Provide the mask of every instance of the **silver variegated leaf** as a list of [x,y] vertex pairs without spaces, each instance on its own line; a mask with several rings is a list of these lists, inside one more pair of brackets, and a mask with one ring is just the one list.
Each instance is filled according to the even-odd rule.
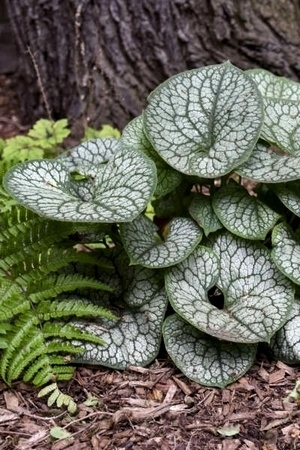
[[299,150],[300,130],[300,111],[299,102],[293,102],[280,99],[274,99],[264,98],[265,110],[265,119],[261,134],[261,138],[272,144],[277,146],[289,154],[294,154]]
[[247,239],[256,240],[263,240],[276,223],[281,216],[255,197],[251,196],[245,188],[234,182],[232,182],[223,187],[213,195],[212,203],[214,211],[222,224],[231,232],[236,235]]
[[[7,190],[18,202],[42,216],[61,221],[90,222],[120,222],[132,220],[145,208],[155,189],[156,183],[156,170],[153,162],[141,153],[121,146],[119,142],[119,149],[111,148],[111,140],[104,140],[104,144],[100,146],[99,155],[95,157],[95,145],[84,144],[83,149],[77,147],[73,153],[68,151],[65,156],[55,160],[33,160],[14,167],[6,173],[4,182]],[[109,143],[106,154],[103,148]],[[81,153],[85,155],[81,161]],[[78,160],[79,167],[75,166]],[[113,156],[109,159],[111,152]],[[96,165],[92,162],[96,160]]]
[[258,182],[273,183],[279,183],[300,179],[300,150],[293,155],[288,155],[278,151],[274,148],[259,142],[254,149],[249,159],[243,164],[234,170],[241,176]]
[[136,266],[132,268],[132,279],[130,280],[123,293],[123,299],[129,307],[136,308],[141,306],[146,303],[151,303],[152,299],[156,297],[157,293],[161,290],[161,286],[162,284],[159,275],[156,271],[140,266]]
[[203,229],[206,236],[210,233],[214,232],[223,227],[217,216],[214,211],[212,205],[212,200],[211,196],[208,196],[200,194],[196,194],[193,199],[189,207],[189,213],[193,218]]
[[68,168],[70,172],[75,172],[90,175],[93,168],[101,165],[105,165],[117,152],[120,148],[120,143],[119,139],[107,138],[97,139],[84,142],[74,148],[63,153],[56,158],[56,160],[60,161]]
[[[200,246],[191,253],[188,258],[169,270],[165,277],[167,294],[174,309],[181,317],[200,330],[217,338],[234,342],[253,343],[264,341],[269,342],[271,337],[283,324],[288,316],[294,295],[294,290],[291,284],[275,266],[268,251],[261,245],[243,240],[227,233],[219,233],[211,243],[212,249]],[[214,305],[207,292],[214,286],[224,294],[224,306],[220,309]]]
[[259,136],[263,120],[263,103],[255,82],[240,70],[228,63],[210,66],[181,73],[172,77],[153,91],[148,98],[149,103],[144,114],[145,131],[154,148],[167,163],[182,173],[207,178],[214,178],[228,173],[235,167],[248,159]]
[[117,323],[106,321],[100,324],[86,323],[74,323],[79,327],[102,338],[107,343],[104,345],[98,345],[90,343],[79,344],[84,347],[85,351],[75,362],[104,365],[104,366],[123,370],[127,368],[131,365],[144,366],[150,363],[157,355],[160,349],[162,330],[162,325],[167,305],[167,300],[164,289],[160,289],[150,301],[137,310],[125,310]]
[[287,152],[292,154],[299,150],[300,128],[300,110],[299,106],[300,98],[300,84],[282,77],[276,76],[265,70],[255,69],[246,72],[256,82],[264,100],[264,122],[260,136],[268,142],[276,145]]
[[271,342],[271,347],[273,351],[275,358],[282,361],[286,362],[288,364],[300,364],[300,301],[298,298],[294,303],[287,321],[283,327],[278,331],[274,337]]
[[286,100],[295,101],[300,102],[300,84],[284,77],[280,77],[275,75],[270,72],[263,69],[252,69],[246,71],[247,75],[249,76],[256,82],[261,93],[265,98],[280,98]]
[[[140,266],[130,266],[128,256],[125,251],[121,251],[116,247],[111,249],[107,249],[104,255],[97,261],[109,267],[101,269],[101,278],[113,291],[106,295],[101,292],[101,295],[93,295],[93,301],[104,303],[109,307],[111,305],[122,305],[124,308],[124,303],[130,308],[135,309],[140,307],[149,302],[154,298],[164,285],[164,281],[163,276],[160,272]],[[98,273],[92,275],[97,278]]]
[[300,218],[300,181],[299,180],[283,184],[274,185],[273,188],[278,197],[285,206],[296,215]]
[[296,284],[300,285],[300,240],[296,238],[291,229],[290,229],[286,224],[282,223],[274,228],[272,235],[272,257],[279,270]]
[[124,129],[122,135],[122,141],[125,146],[139,150],[145,154],[154,161],[157,171],[157,186],[154,194],[157,198],[167,194],[175,189],[180,183],[182,179],[182,175],[177,171],[170,167],[157,153],[146,136],[143,129],[143,117],[139,116],[131,121]]
[[202,236],[202,232],[198,225],[190,219],[186,218],[175,218],[168,224],[164,239],[161,238],[158,233],[158,228],[151,220],[141,214],[137,219],[129,223],[125,223],[120,226],[120,231],[124,247],[129,256],[131,264],[139,264],[145,267],[152,268],[159,268],[168,267],[176,264],[184,259],[191,253],[201,240]]
[[165,320],[163,327],[163,333],[166,349],[172,359],[178,368],[189,378],[203,385],[223,388],[241,377],[253,364],[256,354],[257,347],[256,344],[240,344],[221,341],[205,334],[185,322],[178,315],[172,315]]

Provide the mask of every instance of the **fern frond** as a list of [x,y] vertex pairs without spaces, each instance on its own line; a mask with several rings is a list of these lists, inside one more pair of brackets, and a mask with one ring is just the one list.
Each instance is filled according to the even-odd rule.
[[[42,330],[37,327],[35,334],[31,333],[31,339],[27,341],[25,345],[18,352],[14,352],[10,360],[6,374],[6,382],[10,385],[13,380],[18,379],[28,366],[33,365],[38,358],[48,356],[52,353],[63,354],[61,353],[74,354],[79,354],[83,351],[77,346],[72,346],[71,341],[75,340],[81,342],[91,342],[102,346],[105,342],[100,338],[90,333],[81,330],[70,324],[62,322],[52,323],[54,322],[46,322]],[[67,362],[64,358],[58,360],[60,361]],[[48,340],[50,339],[55,339],[54,341]]]
[[29,299],[25,297],[21,291],[20,286],[14,283],[10,283],[6,280],[0,279],[0,321],[8,321],[17,316],[18,314],[25,313],[30,310],[30,304]]
[[14,356],[14,354],[20,351],[24,344],[24,342],[28,342],[34,333],[36,326],[38,322],[36,317],[28,313],[22,316],[22,319],[19,319],[16,324],[12,327],[12,331],[9,336],[9,344],[7,348],[3,351],[0,361],[0,374],[3,380],[6,381],[7,373],[7,369],[9,366],[11,360]]
[[[18,204],[15,204],[11,209],[9,213],[10,214],[3,214],[0,221],[1,229],[4,230],[16,224],[29,221],[39,217],[36,213],[33,212]],[[6,193],[6,191],[5,190],[6,195],[10,195]]]
[[69,414],[73,414],[76,412],[77,408],[76,404],[72,398],[71,396],[62,393],[59,388],[58,389],[57,383],[53,383],[49,385],[48,385],[39,391],[38,397],[49,396],[47,395],[51,394],[48,399],[47,404],[50,408],[52,406],[56,403],[59,408],[63,405],[67,406]]
[[[30,366],[30,371],[38,370],[40,362],[39,360],[40,356],[43,360],[44,367],[51,366],[50,361],[53,364],[55,356],[64,354],[68,355],[72,354],[77,355],[82,353],[82,349],[73,345],[69,342],[60,342],[59,340],[44,342],[41,336],[36,336],[36,339],[33,338],[30,343],[26,345],[26,349],[23,347],[21,354],[16,354],[14,358],[10,361],[10,365],[7,371],[6,378],[6,382],[9,384],[20,376],[22,372],[25,372],[24,380],[29,371],[26,372],[27,367]],[[69,363],[69,360],[63,358],[63,360],[59,359],[61,361],[65,364]],[[47,365],[45,365],[46,359],[47,357]],[[54,357],[50,354],[54,353]],[[37,343],[40,346],[36,347]],[[34,376],[34,372],[32,376]]]
[[[52,380],[69,380],[73,375],[75,369],[71,363],[72,355],[82,354],[81,342],[90,342],[100,345],[105,344],[102,339],[75,326],[67,323],[63,319],[94,317],[113,320],[115,316],[103,307],[69,293],[81,290],[89,294],[91,290],[111,292],[111,287],[99,280],[99,268],[112,269],[109,261],[99,258],[99,252],[86,249],[80,242],[80,232],[85,231],[88,237],[95,231],[101,234],[100,228],[84,228],[83,224],[77,224],[49,221],[18,205],[11,205],[8,211],[2,214],[0,218],[0,356],[0,377],[9,384],[21,377],[25,381],[40,386]],[[62,394],[57,397],[57,403],[65,402]],[[0,212],[1,210],[1,189],[0,191]],[[59,298],[64,292],[66,298]],[[3,191],[3,199],[8,195]]]
[[69,275],[61,274],[53,274],[55,275],[50,275],[43,279],[37,284],[33,283],[28,285],[28,291],[30,294],[30,299],[35,303],[51,298],[56,297],[60,294],[64,292],[70,292],[79,289],[89,288],[109,291],[113,290],[109,286],[99,281],[89,278],[83,276],[79,274],[73,274]]
[[37,330],[36,334],[32,336],[32,338],[17,352],[13,353],[8,366],[6,373],[6,382],[10,385],[13,380],[18,379],[27,366],[40,356],[45,354],[45,348],[43,340],[41,333]]
[[[3,216],[7,216],[12,210],[15,206],[17,202],[6,192],[2,186],[0,186],[0,217],[1,215],[0,222],[0,228],[1,226],[2,218]],[[0,161],[0,180],[2,180],[3,176],[2,169],[2,165]]]
[[21,244],[26,247],[35,243],[43,241],[53,243],[61,241],[63,237],[67,236],[72,232],[74,228],[72,223],[66,223],[51,221],[40,217],[36,214],[20,206],[15,206],[8,218],[2,217],[0,239],[1,247],[13,248],[18,249]]
[[45,339],[52,338],[58,338],[67,340],[71,341],[76,340],[80,342],[89,342],[101,345],[105,344],[105,341],[99,337],[93,334],[81,330],[75,326],[71,324],[62,322],[46,322],[43,328],[43,332]]
[[116,320],[117,318],[112,312],[107,309],[100,306],[94,305],[93,303],[74,297],[76,298],[70,298],[51,301],[46,301],[41,305],[37,305],[37,312],[42,320],[48,320],[65,317],[76,317],[80,318],[89,317],[99,317],[112,320]]
[[66,244],[58,246],[53,246],[47,249],[34,247],[19,251],[18,254],[14,254],[7,257],[0,261],[0,266],[4,271],[9,272],[11,277],[18,280],[19,283],[26,285],[31,281],[35,280],[38,282],[42,279],[44,279],[46,274],[58,271],[71,263],[91,264],[95,265],[97,262],[95,256],[84,252],[78,252],[73,248],[66,248]]
[[71,379],[73,375],[76,368],[75,366],[67,365],[55,365],[54,360],[52,363],[52,368],[53,372],[55,375],[55,379],[59,381],[67,381]]
[[8,332],[12,329],[12,325],[8,323],[2,322],[0,322],[0,349],[4,349],[8,347],[9,343]]
[[12,279],[17,279],[20,284],[27,285],[32,280],[38,281],[46,276],[46,274],[57,271],[76,259],[76,251],[73,249],[64,250],[63,246],[57,247],[43,248],[38,245],[30,248],[20,250],[16,253],[10,255],[0,261],[0,268],[7,272],[9,270],[9,274]]
[[53,355],[44,355],[35,360],[35,361],[23,375],[23,380],[26,382],[31,382],[37,386],[41,386],[51,381],[63,381],[71,379],[74,373],[75,367],[69,365],[69,360],[61,356]]

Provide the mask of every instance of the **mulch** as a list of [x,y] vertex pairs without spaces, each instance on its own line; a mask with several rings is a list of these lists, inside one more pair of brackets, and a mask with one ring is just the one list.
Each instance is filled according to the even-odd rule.
[[[270,361],[262,355],[246,376],[225,389],[203,387],[189,380],[178,371],[166,356],[161,356],[148,368],[133,367],[124,372],[98,367],[79,367],[72,381],[61,386],[63,391],[74,397],[78,407],[77,413],[72,416],[65,410],[48,407],[45,398],[38,398],[36,389],[21,382],[15,384],[10,388],[0,381],[0,450],[156,450],[300,450],[300,402],[289,402],[286,398],[295,386],[296,380],[300,378],[300,368],[287,366],[281,362]],[[7,138],[27,131],[18,114],[18,101],[14,92],[14,76],[0,75],[0,138]],[[66,439],[56,439],[51,436],[54,427],[59,427],[70,433]]]
[[[190,381],[177,370],[169,360],[158,360],[148,368],[133,367],[124,372],[102,368],[80,367],[73,380],[62,387],[65,393],[72,395],[77,402],[78,410],[74,417],[60,409],[48,408],[44,399],[38,399],[36,389],[19,382],[9,389],[4,383],[0,384],[0,450],[29,450],[34,449],[57,450],[156,450],[291,450],[300,448],[300,403],[286,402],[285,398],[294,387],[296,378],[300,376],[300,369],[290,367],[280,362],[270,362],[261,358],[245,376],[225,389],[207,388]],[[53,427],[61,427],[70,433],[67,439],[56,440],[52,439],[50,433]]]

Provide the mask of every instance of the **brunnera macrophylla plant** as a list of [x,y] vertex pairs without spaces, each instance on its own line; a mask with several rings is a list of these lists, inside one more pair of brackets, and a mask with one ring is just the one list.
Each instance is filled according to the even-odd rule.
[[[86,223],[87,231],[90,223],[103,224],[103,238],[90,246],[90,250],[102,248],[103,267],[101,278],[113,291],[96,291],[93,302],[113,309],[119,320],[100,319],[75,325],[102,338],[107,344],[85,343],[85,353],[73,361],[97,364],[119,369],[150,363],[158,354],[162,335],[167,352],[178,368],[191,379],[203,385],[224,387],[241,377],[253,364],[259,343],[268,343],[277,358],[292,363],[300,363],[300,85],[260,69],[242,71],[227,62],[181,73],[172,77],[156,88],[148,97],[148,105],[143,114],[129,123],[119,139],[97,139],[84,143],[52,160],[33,160],[14,167],[5,175],[4,186],[16,201],[41,216],[58,221]],[[166,316],[168,302],[174,312]]]

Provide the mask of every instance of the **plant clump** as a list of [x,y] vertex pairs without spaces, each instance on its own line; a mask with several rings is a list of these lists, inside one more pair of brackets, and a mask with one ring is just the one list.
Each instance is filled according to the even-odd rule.
[[[243,71],[226,62],[181,73],[170,78],[151,92],[145,112],[127,125],[120,138],[95,138],[52,159],[35,159],[12,167],[4,176],[4,187],[14,200],[46,221],[78,225],[77,235],[91,255],[97,254],[98,272],[91,265],[86,272],[101,280],[102,288],[89,292],[89,302],[112,311],[118,320],[106,317],[73,318],[70,323],[78,329],[105,341],[100,343],[88,340],[79,344],[84,351],[71,357],[72,361],[97,364],[119,369],[149,364],[157,355],[163,338],[167,352],[178,367],[185,375],[203,385],[224,387],[241,377],[253,364],[259,343],[267,343],[275,356],[289,363],[300,363],[300,287],[300,149],[300,85],[260,69]],[[166,314],[168,303],[174,312]],[[73,339],[74,347],[80,343]],[[51,302],[61,302],[60,297]]]

